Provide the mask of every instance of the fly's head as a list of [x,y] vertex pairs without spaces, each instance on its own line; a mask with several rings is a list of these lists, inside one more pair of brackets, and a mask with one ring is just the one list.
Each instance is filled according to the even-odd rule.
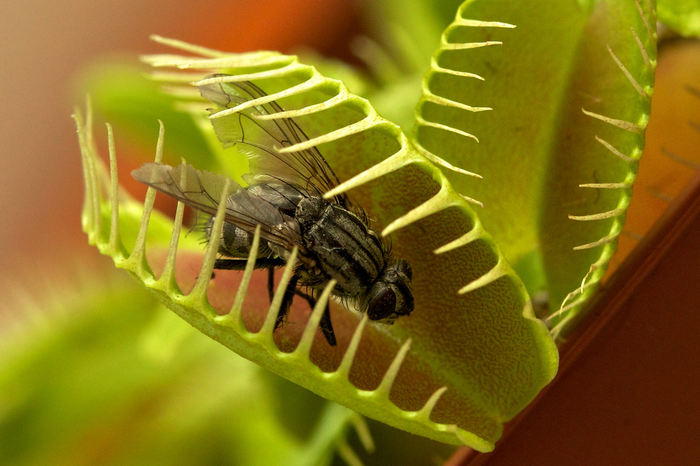
[[367,313],[370,320],[393,325],[394,320],[402,316],[407,316],[413,311],[414,303],[411,287],[412,271],[410,265],[404,260],[400,260],[388,266],[371,288],[367,296]]

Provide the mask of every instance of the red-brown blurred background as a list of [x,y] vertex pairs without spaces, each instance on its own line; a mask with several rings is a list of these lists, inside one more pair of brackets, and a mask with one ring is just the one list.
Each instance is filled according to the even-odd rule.
[[[329,55],[347,55],[348,38],[357,33],[359,23],[356,0],[260,0],[253,2],[242,0],[187,2],[180,0],[122,1],[118,2],[75,0],[68,2],[53,2],[42,0],[4,0],[0,19],[0,53],[2,82],[0,140],[0,206],[3,212],[0,227],[0,293],[21,284],[31,287],[31,272],[40,268],[50,275],[77,262],[106,265],[110,262],[88,247],[80,226],[83,184],[82,171],[74,122],[70,117],[74,105],[85,103],[76,99],[75,83],[81,71],[90,61],[107,54],[121,53],[136,56],[142,53],[165,52],[163,48],[149,41],[148,36],[154,33],[224,50],[237,51],[269,49],[289,52],[300,46],[310,47]],[[103,130],[100,122],[95,131]]]

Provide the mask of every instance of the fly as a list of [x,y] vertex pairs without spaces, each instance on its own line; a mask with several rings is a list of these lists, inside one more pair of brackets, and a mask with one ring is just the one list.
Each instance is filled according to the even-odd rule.
[[[370,320],[390,324],[399,317],[410,315],[414,306],[411,284],[412,274],[408,261],[392,259],[388,246],[372,228],[365,212],[344,193],[325,200],[322,195],[339,184],[339,180],[316,147],[282,154],[277,149],[309,140],[293,118],[263,119],[258,117],[285,111],[274,100],[231,115],[211,120],[218,138],[225,147],[235,146],[248,157],[251,172],[243,177],[248,184],[245,188],[231,181],[232,191],[228,198],[215,269],[244,270],[256,227],[260,225],[262,237],[254,268],[268,270],[268,293],[272,301],[274,282],[274,270],[285,265],[294,247],[298,247],[298,263],[285,291],[275,328],[284,322],[295,295],[304,298],[313,309],[320,293],[331,279],[337,280],[332,294],[361,312],[366,312]],[[149,163],[131,173],[134,178],[182,202],[211,216],[215,215],[226,178],[182,164],[176,167]],[[220,107],[228,108],[268,95],[251,82],[218,82],[198,87],[202,96]],[[324,337],[331,346],[337,345],[327,304],[320,323]],[[205,228],[207,239],[211,236],[212,219]],[[209,77],[226,77],[220,74]]]

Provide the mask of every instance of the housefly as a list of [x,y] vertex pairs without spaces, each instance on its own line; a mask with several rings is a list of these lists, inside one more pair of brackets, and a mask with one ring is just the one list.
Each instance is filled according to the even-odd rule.
[[[279,327],[284,321],[295,295],[305,298],[313,309],[320,293],[331,279],[337,280],[332,294],[361,312],[366,312],[370,320],[390,324],[399,317],[409,315],[414,307],[411,285],[411,266],[404,260],[393,260],[388,246],[372,228],[366,213],[344,193],[325,200],[322,195],[339,184],[339,180],[316,147],[282,154],[278,149],[309,140],[293,118],[263,119],[259,117],[284,111],[277,102],[271,101],[211,121],[218,137],[225,147],[235,146],[248,157],[251,172],[243,177],[249,186],[243,187],[230,180],[232,188],[228,197],[215,269],[244,270],[256,227],[260,226],[261,241],[254,268],[268,270],[268,292],[272,301],[275,269],[285,265],[294,247],[298,248],[298,261],[285,292],[275,328]],[[132,173],[134,178],[210,216],[215,216],[226,178],[182,164],[176,167],[158,164],[146,164]],[[218,106],[211,113],[268,95],[251,82],[217,82],[198,87],[202,96]],[[319,326],[331,347],[337,345],[327,304]],[[205,226],[206,236],[210,238],[213,218]]]

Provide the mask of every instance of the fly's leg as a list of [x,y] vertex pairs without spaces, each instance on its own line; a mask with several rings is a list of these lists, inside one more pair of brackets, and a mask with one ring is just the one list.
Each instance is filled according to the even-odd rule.
[[[329,306],[329,302],[327,302],[325,309],[320,321],[319,325],[325,338],[330,346],[336,346],[337,343],[331,321]],[[312,292],[311,295],[305,293],[300,290],[296,290],[296,294],[305,299],[309,304],[312,310],[315,308],[317,301]]]
[[296,293],[296,287],[299,277],[299,276],[295,274],[291,278],[288,284],[283,297],[282,304],[279,311],[278,315],[276,319],[275,329],[279,328],[284,321],[291,305],[293,300]]
[[271,305],[273,300],[274,294],[274,267],[269,267],[267,268],[268,272],[268,286],[267,286],[270,303]]

